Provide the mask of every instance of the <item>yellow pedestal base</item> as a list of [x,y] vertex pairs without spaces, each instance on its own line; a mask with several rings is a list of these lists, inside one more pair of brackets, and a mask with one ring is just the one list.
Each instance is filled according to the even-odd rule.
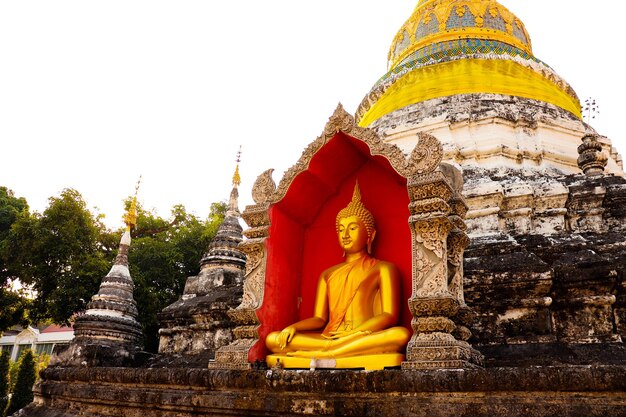
[[265,359],[269,368],[278,367],[288,369],[350,369],[381,370],[387,367],[399,367],[406,357],[402,354],[398,353],[389,353],[387,354],[379,354],[337,358],[331,359],[318,359],[288,356],[284,355],[270,355]]

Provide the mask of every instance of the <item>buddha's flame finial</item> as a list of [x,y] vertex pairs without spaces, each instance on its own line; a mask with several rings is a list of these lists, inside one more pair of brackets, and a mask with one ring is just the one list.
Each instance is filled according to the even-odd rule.
[[139,178],[135,187],[135,194],[132,201],[130,206],[127,212],[124,216],[124,221],[126,225],[126,229],[129,233],[132,227],[136,226],[137,218],[137,197],[142,177],[141,174]]
[[352,216],[356,216],[362,221],[366,228],[368,233],[368,237],[372,237],[375,232],[375,223],[374,218],[370,211],[364,206],[361,200],[361,194],[358,182],[358,179],[355,185],[351,202],[337,214],[336,221],[336,225],[337,233],[339,230],[339,223],[340,219]]
[[353,192],[352,203],[357,204],[361,204],[362,206],[361,198],[361,194],[359,185],[357,179]]
[[241,178],[239,172],[239,164],[241,161],[241,155],[242,149],[241,145],[240,145],[236,158],[236,168],[233,176],[232,183],[234,187],[238,187],[241,183]]

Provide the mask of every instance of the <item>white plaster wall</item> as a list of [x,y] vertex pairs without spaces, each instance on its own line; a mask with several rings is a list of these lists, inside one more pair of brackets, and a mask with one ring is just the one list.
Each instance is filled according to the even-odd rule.
[[[385,131],[385,140],[398,146],[408,155],[417,142],[417,132],[427,132],[438,138],[444,145],[446,159],[450,162],[455,162],[462,166],[473,166],[490,169],[497,168],[530,169],[553,169],[563,174],[580,173],[577,163],[578,153],[577,149],[585,132],[581,123],[573,123],[565,120],[551,123],[540,122],[533,124],[512,122],[496,117],[474,121],[466,121],[450,124],[440,119],[428,119],[419,124],[408,127],[400,126]],[[605,151],[610,160],[604,172],[623,176],[624,172],[618,164],[616,152],[611,155],[610,139],[602,138]]]

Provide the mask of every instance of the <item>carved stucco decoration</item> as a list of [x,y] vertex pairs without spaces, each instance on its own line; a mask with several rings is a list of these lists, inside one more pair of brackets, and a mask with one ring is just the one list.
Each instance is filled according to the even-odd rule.
[[457,232],[453,231],[448,238],[447,246],[448,254],[448,270],[449,291],[459,302],[461,306],[465,306],[465,303],[463,289],[463,255],[465,248],[469,245],[470,241],[467,235],[463,232]]
[[253,186],[252,191],[252,197],[254,201],[257,205],[261,205],[267,203],[276,190],[276,184],[272,178],[272,174],[275,169],[268,169],[258,176]]
[[443,330],[448,333],[452,333],[456,328],[455,323],[451,320],[445,317],[421,317],[416,319],[417,325],[417,330],[420,332],[435,332],[439,330]]
[[[414,282],[415,289],[414,293],[415,297],[422,298],[427,298],[439,297],[444,298],[450,295],[447,284],[446,269],[440,266],[440,262],[424,262],[424,269],[420,271],[415,271],[416,277],[422,277],[422,278]],[[416,256],[420,256],[417,252]]]
[[354,117],[345,111],[341,104],[339,104],[323,130],[322,134],[305,149],[298,162],[287,171],[280,182],[277,189],[267,201],[274,203],[282,200],[296,177],[301,173],[307,171],[311,161],[317,152],[334,137],[337,133],[342,132],[366,143],[373,156],[384,156],[396,172],[406,178],[436,171],[443,157],[443,148],[440,142],[433,136],[425,133],[418,134],[419,141],[411,155],[407,158],[401,150],[395,145],[386,143],[372,130],[359,127],[356,123]]
[[409,196],[412,203],[427,199],[438,198],[447,203],[453,196],[454,192],[444,174],[440,171],[436,171],[410,177],[408,181]]
[[266,204],[260,204],[249,206],[248,205],[242,214],[243,219],[249,227],[242,233],[246,238],[251,239],[267,237],[269,232],[269,226],[270,222],[268,210],[269,204],[265,203]]
[[417,294],[421,288],[424,288],[427,281],[427,279],[434,269],[436,263],[430,260],[424,251],[416,251],[414,254],[412,263],[413,267],[413,273],[412,286],[413,294]]
[[[455,168],[446,164],[440,164],[437,169],[416,169],[416,173],[408,179],[407,186],[410,199],[409,209],[411,214],[409,221],[412,235],[413,291],[408,304],[413,315],[412,326],[414,333],[407,347],[407,359],[402,365],[403,369],[463,368],[480,364],[483,359],[465,340],[469,330],[457,324],[452,320],[465,305],[463,293],[463,252],[469,241],[465,232],[466,226],[462,218],[468,209],[461,195],[463,183],[461,173]],[[416,159],[433,157],[438,154],[436,139],[428,136],[422,136],[422,142],[429,151],[415,149]],[[461,335],[461,340],[455,339],[455,334]]]
[[267,255],[263,239],[250,239],[241,248],[246,254],[248,258],[246,267],[246,271],[244,285],[244,292],[241,304],[236,310],[250,309],[255,310],[260,307],[263,299],[266,264],[266,257]]
[[419,131],[417,135],[419,139],[418,143],[413,150],[407,165],[410,171],[413,175],[418,174],[424,174],[434,172],[439,166],[443,157],[443,148],[441,142],[433,136]]
[[444,216],[448,214],[451,210],[451,209],[447,202],[444,201],[440,198],[428,198],[426,199],[410,203],[410,210],[414,217],[427,216],[431,216],[434,214]]
[[415,238],[417,242],[423,244],[425,248],[433,252],[441,260],[444,256],[446,238],[452,228],[452,225],[446,217],[438,217],[438,218],[425,221],[418,220],[414,223],[415,231]]

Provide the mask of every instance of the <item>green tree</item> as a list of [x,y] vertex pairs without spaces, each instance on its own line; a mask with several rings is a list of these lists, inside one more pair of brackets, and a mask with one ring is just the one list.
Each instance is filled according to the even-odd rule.
[[[50,320],[56,323],[68,323],[74,314],[85,309],[87,303],[96,292],[102,279],[110,269],[117,250],[122,229],[112,232],[106,229],[99,218],[89,211],[82,197],[76,190],[66,189],[57,197],[50,198],[48,207],[42,214],[30,213],[25,209],[15,215],[5,239],[7,250],[0,252],[3,262],[3,277],[12,277],[32,286],[38,295],[29,305],[26,301],[21,307],[34,322]],[[170,219],[165,219],[139,206],[137,222],[129,255],[131,274],[135,283],[134,297],[138,305],[139,319],[144,331],[145,349],[156,352],[158,345],[158,326],[157,313],[180,297],[187,277],[198,273],[200,259],[224,218],[226,203],[212,203],[210,216],[204,221],[187,212],[182,205],[173,206]],[[15,305],[14,310],[3,308],[1,314],[20,316],[17,301],[6,302],[6,306]],[[9,297],[13,294],[0,293],[0,302]],[[18,320],[11,317],[11,324]],[[131,198],[126,201],[128,209]]]
[[101,221],[88,210],[82,197],[76,190],[66,189],[57,197],[50,197],[48,207],[42,214],[22,212],[12,226],[6,240],[10,249],[4,253],[6,275],[13,277],[18,277],[21,282],[28,284],[37,292],[37,296],[30,306],[29,317],[35,322],[50,319],[57,323],[68,323],[73,314],[84,309],[86,303],[96,291],[102,277],[110,266],[112,248],[108,246],[111,242],[111,237]]
[[0,189],[0,241],[4,241],[6,238],[12,225],[20,214],[25,211],[27,212],[29,208],[27,202],[23,197],[17,198],[12,190],[2,186]]
[[3,351],[0,357],[0,417],[4,417],[6,409],[8,404],[9,382],[10,356],[8,351]]
[[24,407],[33,401],[34,398],[32,389],[36,379],[35,363],[32,351],[28,348],[22,355],[19,361],[19,368],[13,393],[9,405],[7,414],[10,415]]
[[160,311],[180,297],[187,277],[198,273],[200,259],[224,218],[226,207],[225,203],[212,203],[211,212],[206,221],[202,221],[186,211],[183,205],[174,206],[169,221],[139,207],[137,225],[133,233],[134,237],[129,256],[131,274],[135,283],[134,297],[139,307],[139,320],[143,327],[145,350],[156,352],[158,345],[158,331],[159,325],[157,316]]
[[8,288],[8,284],[0,286],[0,310],[0,334],[17,324],[20,324],[25,327],[29,324],[28,313],[28,309],[31,301],[20,292],[16,292]]
[[20,216],[28,212],[28,204],[24,198],[17,198],[12,191],[5,187],[0,187],[0,307],[0,332],[4,331],[16,324],[28,325],[28,321],[26,312],[28,307],[28,300],[20,293],[12,291],[9,287],[9,280],[16,277],[10,276],[6,264],[6,257],[10,250],[8,239],[11,228]]

